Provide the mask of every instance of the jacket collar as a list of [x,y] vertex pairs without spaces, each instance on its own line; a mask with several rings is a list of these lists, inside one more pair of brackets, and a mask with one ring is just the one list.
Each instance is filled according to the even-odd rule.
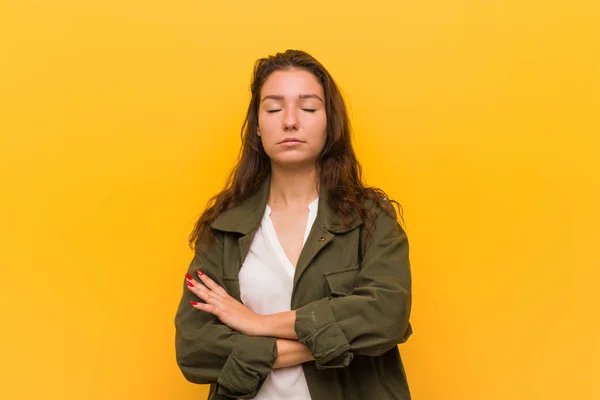
[[[227,232],[237,232],[245,235],[256,231],[259,227],[265,211],[270,191],[271,176],[269,174],[259,188],[257,192],[241,202],[236,206],[221,213],[210,226],[214,229]],[[360,218],[356,213],[349,222],[344,223],[337,213],[330,207],[327,193],[321,192],[319,195],[317,216],[316,219],[321,225],[325,229],[332,233],[343,233],[355,228],[363,223]]]

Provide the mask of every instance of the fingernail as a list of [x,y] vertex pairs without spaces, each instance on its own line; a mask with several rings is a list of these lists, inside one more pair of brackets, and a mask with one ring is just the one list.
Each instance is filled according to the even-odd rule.
[[195,286],[194,285],[194,284],[188,281],[186,281],[186,284],[191,287]]
[[195,301],[191,301],[192,306],[193,305],[197,305],[199,303]]
[[197,269],[197,273],[199,276],[203,276],[204,274],[204,273],[198,270]]
[[192,280],[192,276],[190,275],[188,274],[190,273],[186,273],[186,278],[190,280]]

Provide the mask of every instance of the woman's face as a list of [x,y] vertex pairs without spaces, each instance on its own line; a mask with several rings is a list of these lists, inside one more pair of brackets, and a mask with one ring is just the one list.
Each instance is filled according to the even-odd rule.
[[323,89],[320,83],[312,73],[302,70],[280,70],[272,73],[263,84],[260,95],[260,103],[258,117],[258,133],[261,138],[263,146],[272,163],[282,166],[303,166],[315,163],[326,141],[326,114]]

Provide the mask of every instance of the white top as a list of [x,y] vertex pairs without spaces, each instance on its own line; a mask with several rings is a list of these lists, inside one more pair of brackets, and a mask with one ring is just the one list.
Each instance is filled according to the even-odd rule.
[[[290,311],[295,268],[287,257],[278,239],[274,226],[270,217],[271,209],[267,204],[261,224],[255,235],[247,256],[239,272],[239,280],[241,300],[248,308],[261,315]],[[303,370],[301,364],[290,367],[274,369],[267,377],[255,400],[307,400],[311,399]],[[303,247],[315,220],[318,206],[318,197],[308,205],[309,212],[303,240]]]

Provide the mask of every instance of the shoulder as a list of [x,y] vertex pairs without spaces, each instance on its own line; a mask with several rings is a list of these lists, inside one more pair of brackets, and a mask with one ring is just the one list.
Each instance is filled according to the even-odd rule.
[[366,197],[363,202],[363,206],[365,210],[368,210],[368,212],[374,212],[378,217],[385,214],[394,219],[398,217],[398,214],[394,206],[395,201],[389,199],[384,195],[375,191],[374,190],[372,197]]
[[402,209],[399,203],[394,200],[387,197],[383,191],[373,191],[374,196],[365,199],[364,204],[364,208],[367,213],[363,226],[368,235],[373,235],[376,241],[381,236],[405,236],[406,234],[403,225]]

